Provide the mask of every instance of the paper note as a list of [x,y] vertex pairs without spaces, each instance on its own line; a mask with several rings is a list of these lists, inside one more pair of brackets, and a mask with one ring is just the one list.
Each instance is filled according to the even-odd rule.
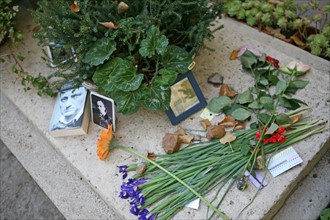
[[254,172],[253,170],[254,176],[249,173],[250,172],[246,170],[244,174],[244,175],[249,177],[249,181],[258,189],[260,189],[264,188],[268,184],[266,180],[265,180],[263,176],[264,176],[264,175],[260,173],[261,172],[255,170]]
[[204,119],[208,119],[210,122],[216,115],[216,114],[212,112],[207,108],[205,108],[201,114],[200,117]]
[[303,161],[296,151],[292,148],[294,147],[290,147],[276,154],[269,159],[268,168],[273,177],[275,177],[286,171],[299,164],[303,162]]

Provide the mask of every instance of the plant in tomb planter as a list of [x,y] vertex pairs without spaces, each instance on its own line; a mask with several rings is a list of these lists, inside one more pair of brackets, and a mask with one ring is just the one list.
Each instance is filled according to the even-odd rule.
[[[75,56],[57,66],[59,71],[48,77],[46,86],[55,89],[59,82],[74,80],[78,85],[85,81],[92,81],[97,87],[99,92],[114,99],[118,111],[127,114],[131,114],[135,112],[141,107],[154,110],[164,110],[168,108],[170,99],[170,86],[176,79],[178,75],[187,72],[192,61],[192,57],[203,43],[204,39],[213,37],[213,32],[221,28],[221,26],[210,29],[211,22],[222,15],[222,4],[211,4],[206,0],[198,0],[194,1],[180,0],[165,1],[159,0],[142,0],[138,1],[128,0],[124,2],[103,0],[99,1],[89,1],[85,0],[75,1],[58,0],[54,1],[39,0],[37,10],[33,13],[35,22],[41,26],[41,30],[34,35],[42,46],[54,42],[61,45],[66,49],[74,48]],[[66,74],[64,70],[70,70]]]
[[[273,36],[300,47],[310,52],[315,55],[322,57],[329,60],[330,58],[330,22],[329,17],[330,9],[330,5],[321,6],[318,0],[312,0],[307,3],[298,3],[292,0],[285,0],[281,1],[275,0],[264,0],[260,1],[252,0],[247,0],[243,1],[237,0],[226,0],[224,4],[224,9],[225,13],[232,17],[245,22],[249,25],[257,28]],[[309,12],[315,11],[318,13],[312,16]]]

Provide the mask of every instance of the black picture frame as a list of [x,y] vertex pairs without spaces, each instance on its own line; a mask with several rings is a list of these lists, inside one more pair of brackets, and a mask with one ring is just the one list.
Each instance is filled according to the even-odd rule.
[[[97,93],[98,92],[92,91],[90,93],[91,113],[93,123],[107,130],[108,126],[108,125],[112,124],[112,129],[114,132],[116,127],[115,124],[115,107],[114,100],[110,98]],[[102,105],[106,110],[106,118],[105,116],[101,114],[101,110],[99,107],[99,101],[100,101]]]
[[207,102],[202,92],[191,71],[189,71],[186,73],[178,76],[177,80],[171,87],[171,100],[169,109],[166,112],[167,115],[172,124],[172,125],[176,125],[193,114],[206,106]]

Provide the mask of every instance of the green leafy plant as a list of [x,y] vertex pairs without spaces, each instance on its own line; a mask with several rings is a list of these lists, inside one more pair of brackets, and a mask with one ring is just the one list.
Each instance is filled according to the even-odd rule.
[[3,44],[8,38],[12,43],[17,44],[23,37],[22,33],[15,28],[15,17],[19,10],[19,6],[15,5],[12,4],[12,0],[1,0],[0,3],[0,44]]
[[[309,51],[313,54],[330,60],[329,50],[330,46],[329,34],[330,24],[329,16],[330,10],[330,5],[321,6],[317,0],[312,0],[307,3],[298,3],[293,0],[275,1],[261,0],[263,1],[251,0],[226,0],[224,4],[224,11],[230,16],[246,22],[248,25],[258,27],[259,31],[264,31],[278,38],[294,44]],[[312,16],[306,14],[312,10],[318,12]]]
[[[73,48],[76,52],[75,58],[58,66],[61,70],[54,74],[52,79],[46,79],[50,81],[60,77],[62,81],[75,80],[79,85],[84,81],[92,81],[98,88],[98,92],[115,99],[117,111],[127,114],[131,114],[135,112],[141,107],[154,110],[164,110],[168,108],[170,99],[170,87],[179,74],[185,73],[192,61],[192,57],[203,44],[204,38],[213,38],[213,32],[221,28],[210,29],[211,22],[222,14],[222,4],[210,4],[205,0],[190,1],[184,0],[163,1],[159,0],[144,0],[138,1],[128,0],[123,2],[103,0],[99,1],[91,1],[83,0],[69,2],[65,0],[58,0],[54,1],[40,0],[38,9],[33,13],[35,20],[42,28],[35,36],[41,45],[46,45],[51,41],[62,45],[66,48]],[[64,74],[62,70],[70,70],[69,74]]]

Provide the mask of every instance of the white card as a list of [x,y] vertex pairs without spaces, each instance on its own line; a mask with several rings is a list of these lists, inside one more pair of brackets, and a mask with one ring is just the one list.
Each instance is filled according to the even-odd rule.
[[268,168],[273,177],[275,177],[279,175],[297,165],[303,162],[303,161],[296,151],[292,148],[294,147],[290,147],[276,154],[269,159]]
[[216,114],[212,112],[207,108],[204,108],[203,112],[201,113],[200,117],[204,119],[208,119],[210,122],[216,115]]
[[200,199],[199,198],[195,200],[194,200],[191,202],[185,205],[185,206],[189,208],[196,209],[196,211],[199,207]]

